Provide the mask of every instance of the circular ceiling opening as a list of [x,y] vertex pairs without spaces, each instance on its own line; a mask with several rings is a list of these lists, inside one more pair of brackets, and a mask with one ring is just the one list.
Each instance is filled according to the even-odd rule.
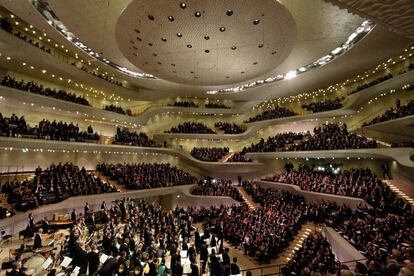
[[[169,0],[141,0],[130,2],[119,17],[116,26],[116,40],[121,51],[128,60],[146,73],[154,75],[159,78],[176,82],[197,85],[222,85],[249,80],[270,72],[286,59],[295,45],[297,33],[296,25],[290,12],[278,1],[270,0],[261,0],[251,6],[251,0],[211,0],[207,1],[189,0],[185,1]],[[197,79],[190,72],[197,72]]]

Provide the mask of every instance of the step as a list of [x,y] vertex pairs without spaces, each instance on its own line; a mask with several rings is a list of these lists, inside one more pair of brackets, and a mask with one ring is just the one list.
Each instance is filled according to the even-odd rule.
[[253,199],[248,194],[245,190],[244,187],[238,186],[237,187],[237,188],[239,191],[245,203],[246,203],[250,210],[255,210],[259,205],[253,201]]
[[410,183],[405,183],[404,181],[397,179],[394,179],[390,180],[382,180],[397,196],[407,201],[410,205],[414,206],[414,189],[411,185]]

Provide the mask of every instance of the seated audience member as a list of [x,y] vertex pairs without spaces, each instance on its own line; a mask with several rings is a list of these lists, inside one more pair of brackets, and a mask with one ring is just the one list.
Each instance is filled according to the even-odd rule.
[[222,158],[229,152],[229,148],[227,147],[222,148],[212,147],[203,147],[201,148],[193,148],[190,153],[193,157],[199,160],[203,161],[212,162],[216,162],[220,160]]
[[284,151],[299,151],[322,150],[354,149],[369,148],[374,148],[378,147],[376,140],[371,140],[352,132],[348,132],[346,124],[326,124],[319,127],[314,128],[314,134],[309,137],[305,140],[300,141],[284,149]]
[[400,100],[396,99],[396,106],[387,110],[383,114],[376,117],[370,121],[362,124],[364,125],[362,126],[367,126],[387,121],[405,117],[408,116],[414,115],[414,100],[410,100],[406,105],[401,105]]
[[283,275],[303,275],[304,271],[308,271],[312,274],[313,273],[320,273],[323,275],[327,275],[328,272],[338,270],[338,263],[335,256],[332,251],[331,246],[327,239],[323,237],[320,234],[315,236],[311,235],[307,238],[301,248],[298,249],[294,254],[292,258],[285,267],[282,267]]
[[111,104],[105,106],[104,109],[105,110],[121,114],[131,116],[133,116],[132,111],[129,109],[124,110],[122,107]]
[[194,122],[184,122],[183,124],[179,124],[177,127],[173,127],[169,130],[168,131],[164,131],[164,133],[182,133],[201,134],[216,134],[216,132],[211,129],[203,124],[202,123]]
[[215,127],[222,131],[224,131],[225,134],[239,134],[244,132],[245,130],[246,129],[234,123],[221,122],[217,122],[216,124],[215,122]]
[[43,85],[40,85],[32,81],[28,82],[22,81],[24,80],[18,81],[14,78],[10,76],[5,76],[1,82],[1,85],[33,93],[55,98],[61,100],[68,101],[83,105],[90,106],[89,102],[82,96],[78,96],[74,93],[68,92],[64,90],[57,91],[56,89],[44,88]]
[[24,211],[35,208],[40,205],[58,202],[66,198],[73,196],[97,194],[112,192],[117,192],[116,188],[110,184],[103,181],[92,173],[88,173],[84,168],[80,168],[69,163],[62,164],[60,163],[56,165],[52,163],[48,168],[44,170],[40,169],[36,170],[35,177],[31,180],[26,179],[20,182],[18,180],[5,183],[6,187],[9,203],[14,204],[17,210]]
[[198,185],[190,192],[195,195],[214,196],[226,196],[231,197],[237,201],[242,202],[243,199],[238,189],[234,186],[232,184],[230,180],[218,180],[208,177],[203,180],[199,181]]
[[171,106],[182,107],[195,107],[195,108],[199,107],[198,105],[193,102],[183,101],[178,101],[174,102]]
[[298,114],[284,107],[275,107],[272,109],[263,111],[263,112],[253,117],[251,117],[244,123],[249,123],[259,121],[275,119],[293,116],[297,115]]
[[242,150],[241,155],[249,152],[272,152],[281,150],[287,148],[296,141],[300,141],[308,139],[311,136],[309,132],[301,133],[297,133],[290,132],[286,133],[282,133],[272,137],[268,137],[265,141],[262,137],[259,142],[250,146],[246,148],[246,147]]
[[303,104],[302,107],[303,108],[314,113],[321,112],[338,109],[342,107],[343,106],[341,102],[343,99],[337,98],[333,100],[326,100],[319,102],[314,102],[306,104]]
[[97,170],[101,172],[106,176],[110,177],[111,179],[119,181],[119,183],[125,185],[129,189],[147,189],[172,186],[193,184],[197,182],[196,178],[188,173],[178,168],[167,163],[148,163],[126,164],[113,164],[103,163],[97,165]]
[[93,133],[93,129],[92,126],[88,126],[87,131],[80,131],[78,125],[74,125],[73,123],[59,122],[54,121],[50,122],[49,120],[43,119],[37,126],[31,127],[27,124],[25,119],[22,115],[19,119],[13,112],[11,118],[4,117],[0,112],[0,135],[10,137],[19,137],[24,136],[28,138],[32,138],[52,140],[84,142],[89,140],[92,141],[97,141],[101,138],[97,133]]
[[161,145],[157,144],[154,140],[150,139],[146,134],[142,132],[138,133],[134,131],[131,131],[126,128],[122,128],[118,127],[117,130],[116,134],[114,138],[113,144],[117,144],[134,146],[143,147],[161,147]]
[[323,168],[323,170],[317,170],[315,166],[311,167],[301,165],[297,171],[293,169],[284,173],[265,178],[267,180],[282,183],[297,185],[303,190],[361,198],[371,205],[376,207],[379,211],[387,209],[388,212],[399,214],[404,214],[411,209],[408,203],[400,198],[385,184],[374,174],[368,169],[352,169],[339,172]]
[[205,106],[207,108],[211,108],[226,109],[230,109],[230,107],[225,105],[226,104],[215,102],[208,102],[210,103],[206,103]]

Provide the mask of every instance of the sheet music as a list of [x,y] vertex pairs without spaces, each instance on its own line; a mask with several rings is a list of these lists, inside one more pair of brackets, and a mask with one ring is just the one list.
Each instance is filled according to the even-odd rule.
[[100,262],[101,264],[105,263],[109,256],[105,254],[102,254],[100,258]]
[[42,267],[43,269],[47,269],[53,261],[54,260],[50,257],[48,257],[48,258],[42,265]]
[[187,250],[183,250],[180,252],[181,258],[187,258]]
[[61,264],[60,265],[65,268],[67,268],[70,264],[72,260],[72,258],[65,256],[64,257],[64,258]]

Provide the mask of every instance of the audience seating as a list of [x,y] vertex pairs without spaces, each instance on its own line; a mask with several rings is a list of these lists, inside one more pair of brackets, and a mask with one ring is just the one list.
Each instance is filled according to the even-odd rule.
[[237,201],[242,202],[243,199],[238,189],[231,184],[233,183],[229,180],[219,180],[209,177],[208,177],[203,180],[199,181],[198,185],[190,192],[195,195],[212,196],[224,196],[231,197]]
[[131,116],[133,116],[132,111],[129,109],[124,110],[122,107],[111,104],[105,106],[104,109],[105,110],[121,114]]
[[401,215],[405,214],[410,208],[408,203],[399,197],[385,184],[374,174],[368,169],[352,169],[339,172],[325,169],[321,170],[317,170],[315,166],[310,167],[302,164],[298,170],[292,169],[281,174],[277,174],[265,178],[264,180],[297,185],[303,190],[315,192],[333,194],[354,197],[363,199],[372,206],[376,207],[378,212],[383,212],[385,211]]
[[244,123],[249,123],[259,121],[275,119],[293,116],[298,115],[298,114],[284,107],[274,107],[273,109],[264,111],[261,113],[253,117],[251,117]]
[[191,107],[195,108],[199,107],[198,105],[193,102],[183,101],[178,101],[174,102],[171,106],[180,107]]
[[80,131],[78,126],[72,123],[60,122],[45,120],[44,118],[36,127],[30,127],[22,115],[19,119],[14,113],[10,118],[4,117],[0,112],[0,136],[13,137],[20,137],[51,140],[83,142],[90,141],[99,141],[100,137],[96,132],[94,133],[92,126],[89,126],[86,131]]
[[222,131],[224,131],[225,134],[239,134],[244,132],[245,130],[246,129],[234,123],[221,122],[217,122],[216,124],[215,122],[215,127]]
[[146,134],[141,132],[140,133],[134,132],[136,131],[131,131],[126,128],[122,128],[118,127],[117,130],[116,134],[114,138],[113,144],[127,145],[141,147],[161,147],[161,145],[160,145],[153,140],[149,138]]
[[202,161],[215,162],[217,162],[229,152],[229,148],[227,147],[222,148],[212,147],[203,147],[201,148],[194,148],[192,149],[190,154],[195,158]]
[[368,122],[363,123],[363,126],[367,126],[379,123],[404,117],[414,115],[414,100],[410,100],[406,105],[401,106],[400,99],[399,101],[397,98],[395,107],[391,108],[387,110],[383,114],[376,117],[370,121]]
[[205,106],[206,108],[210,108],[225,109],[230,109],[231,107],[225,105],[225,104],[220,103],[208,102],[210,103],[206,103]]
[[180,123],[177,127],[173,127],[169,130],[163,132],[165,133],[180,133],[199,134],[218,134],[210,128],[201,123],[195,122],[185,122],[181,124]]
[[106,176],[113,180],[117,180],[120,184],[124,185],[129,189],[135,189],[135,190],[156,188],[173,186],[193,184],[197,182],[196,177],[168,163],[152,163],[122,164],[114,164],[102,163],[97,165],[97,171],[101,172]]
[[32,81],[28,82],[22,81],[24,80],[18,81],[14,78],[10,76],[5,76],[1,82],[1,85],[9,87],[20,90],[29,92],[46,96],[55,98],[57,99],[71,102],[88,106],[90,106],[89,102],[82,95],[82,97],[70,92],[63,90],[59,90],[48,88],[44,88],[43,85],[40,85]]
[[314,113],[328,111],[338,109],[344,106],[342,105],[341,101],[344,99],[337,98],[333,100],[327,100],[320,102],[314,102],[302,105],[302,108],[306,109],[307,111],[311,111]]
[[16,210],[21,211],[26,211],[37,207],[41,205],[49,204],[58,202],[72,196],[88,195],[115,192],[118,190],[115,187],[97,177],[92,173],[87,172],[84,168],[80,168],[70,163],[61,164],[52,164],[44,170],[39,167],[35,170],[35,177],[31,180],[26,179],[22,181],[14,181],[6,182],[2,187],[2,192],[8,195],[8,202],[15,205]]

